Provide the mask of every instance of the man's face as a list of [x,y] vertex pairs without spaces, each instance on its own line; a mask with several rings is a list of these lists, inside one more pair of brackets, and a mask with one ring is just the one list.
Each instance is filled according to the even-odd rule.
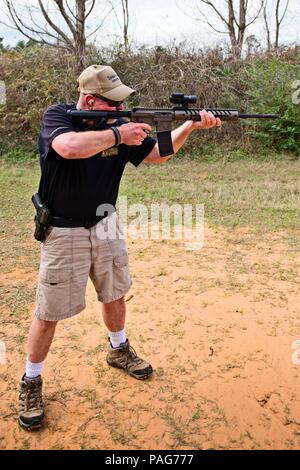
[[92,110],[107,111],[121,110],[124,109],[123,102],[122,100],[118,102],[106,99],[106,98],[93,95],[87,95],[86,94],[85,99],[88,109]]

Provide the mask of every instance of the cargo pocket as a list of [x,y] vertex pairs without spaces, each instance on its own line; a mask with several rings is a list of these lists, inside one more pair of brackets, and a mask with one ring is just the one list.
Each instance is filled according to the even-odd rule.
[[128,266],[128,257],[127,252],[126,254],[118,255],[119,256],[114,256],[113,262],[115,266],[119,268],[123,268],[127,266]]
[[113,261],[113,282],[114,288],[113,297],[116,298],[125,294],[129,289],[131,285],[131,279],[129,271],[128,262],[128,255],[126,252],[125,254],[114,256]]
[[43,316],[55,319],[63,318],[70,315],[71,305],[71,295],[72,273],[72,267],[56,268],[41,267],[40,271],[39,286],[39,295],[38,304],[39,310]]

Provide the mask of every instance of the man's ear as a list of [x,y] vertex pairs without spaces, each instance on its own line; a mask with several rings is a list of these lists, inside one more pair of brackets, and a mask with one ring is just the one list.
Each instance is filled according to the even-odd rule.
[[95,100],[93,96],[88,94],[88,95],[85,96],[85,100],[87,105],[89,108],[93,107],[93,106],[95,102]]

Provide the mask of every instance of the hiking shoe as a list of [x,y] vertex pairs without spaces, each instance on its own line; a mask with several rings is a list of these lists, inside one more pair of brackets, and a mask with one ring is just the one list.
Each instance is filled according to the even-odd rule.
[[134,349],[130,346],[128,338],[125,343],[121,343],[118,348],[113,348],[109,340],[108,349],[108,353],[106,358],[108,365],[118,368],[123,369],[130,375],[134,377],[139,380],[146,379],[151,375],[153,371],[152,367],[149,363],[142,359],[138,357]]
[[43,426],[44,420],[44,406],[42,400],[42,380],[40,375],[34,379],[28,378],[24,375],[20,381],[19,404],[19,425],[28,430],[32,430],[37,429]]

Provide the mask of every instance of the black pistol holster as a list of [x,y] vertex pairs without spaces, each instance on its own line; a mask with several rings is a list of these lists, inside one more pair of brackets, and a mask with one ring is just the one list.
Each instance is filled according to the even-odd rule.
[[37,193],[32,196],[32,201],[36,210],[36,214],[34,219],[35,223],[35,230],[34,235],[35,239],[41,242],[45,241],[46,235],[46,231],[50,224],[50,212],[48,208],[42,201],[38,193]]

